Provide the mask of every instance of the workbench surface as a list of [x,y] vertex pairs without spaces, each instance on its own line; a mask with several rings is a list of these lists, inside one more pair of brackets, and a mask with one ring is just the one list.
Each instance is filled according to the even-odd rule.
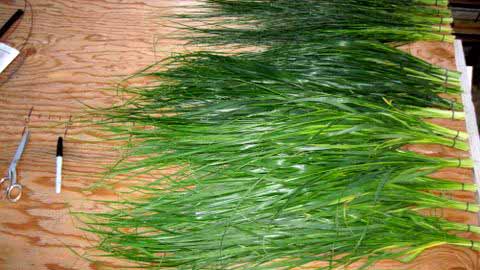
[[[173,6],[178,2],[165,0],[93,0],[29,0],[33,8],[33,29],[31,38],[22,51],[22,56],[5,72],[12,77],[7,82],[5,74],[0,76],[0,170],[6,170],[20,138],[29,111],[33,107],[29,122],[29,127],[32,135],[18,169],[19,180],[24,186],[24,195],[18,203],[0,202],[0,269],[10,270],[79,269],[102,269],[104,265],[81,257],[95,242],[93,237],[77,228],[82,224],[71,215],[69,211],[97,211],[101,207],[90,200],[115,198],[113,193],[107,189],[85,190],[98,180],[102,171],[118,157],[118,152],[112,150],[112,145],[102,141],[97,130],[75,120],[82,115],[86,104],[90,106],[105,106],[113,103],[112,92],[104,89],[114,87],[122,78],[168,55],[171,51],[180,49],[179,43],[166,38],[173,30],[164,26],[169,22],[160,17],[175,12]],[[379,269],[468,270],[480,269],[479,253],[466,249],[443,246],[427,251],[409,266],[391,262],[380,263]],[[453,45],[442,43],[417,43],[404,48],[432,62],[454,70]],[[61,195],[54,194],[56,137],[65,135],[63,185]],[[2,41],[21,48],[31,24],[31,9],[29,7],[21,23]],[[5,21],[18,8],[23,8],[23,0],[0,0],[0,22]],[[478,223],[475,215],[458,211],[436,210],[437,214],[459,222]],[[469,156],[443,147],[411,146],[415,150],[439,156]],[[455,180],[471,182],[471,171],[463,169],[452,169],[438,174]],[[442,121],[443,125],[464,130],[464,122]],[[461,199],[475,201],[472,193],[461,192],[454,194]],[[23,63],[15,74],[11,72]]]

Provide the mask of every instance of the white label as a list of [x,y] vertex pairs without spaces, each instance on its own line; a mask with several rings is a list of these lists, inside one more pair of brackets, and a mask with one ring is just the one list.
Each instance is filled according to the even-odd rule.
[[3,43],[0,43],[0,73],[3,72],[8,65],[19,55],[19,51]]

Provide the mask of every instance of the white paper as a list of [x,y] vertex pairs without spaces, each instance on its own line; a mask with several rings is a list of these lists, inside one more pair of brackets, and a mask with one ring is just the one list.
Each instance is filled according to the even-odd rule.
[[[455,57],[457,69],[461,73],[460,82],[461,82],[463,106],[465,114],[465,119],[470,147],[470,156],[474,163],[474,168],[473,168],[475,184],[480,185],[480,137],[479,133],[475,107],[472,97],[472,88],[473,68],[466,65],[466,61],[464,53],[462,41],[460,40],[455,40],[454,44],[455,52]],[[477,204],[480,197],[480,188],[477,192]],[[480,213],[477,214],[480,218]]]
[[19,55],[19,51],[3,43],[0,43],[0,73],[4,71],[9,64]]

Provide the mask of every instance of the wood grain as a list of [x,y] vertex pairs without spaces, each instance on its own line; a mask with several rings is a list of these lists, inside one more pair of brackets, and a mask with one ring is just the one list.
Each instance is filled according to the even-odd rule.
[[[13,76],[7,81],[4,75],[0,76],[0,123],[2,127],[0,138],[0,170],[5,170],[20,138],[28,111],[34,107],[29,124],[32,136],[18,170],[19,180],[25,186],[24,197],[16,204],[0,201],[0,269],[40,270],[83,269],[102,269],[114,262],[104,263],[86,260],[79,255],[94,252],[88,248],[95,243],[95,239],[78,228],[81,224],[71,215],[69,211],[100,211],[102,206],[90,200],[115,198],[115,194],[108,189],[84,190],[99,179],[99,174],[118,157],[118,152],[112,151],[112,145],[102,140],[99,132],[94,128],[75,121],[82,113],[86,104],[93,106],[106,106],[116,101],[111,92],[103,90],[114,86],[123,76],[131,74],[176,50],[180,50],[179,42],[167,38],[171,33],[172,29],[164,26],[169,23],[160,17],[178,11],[176,5],[187,1],[149,0],[97,0],[93,1],[71,0],[30,0],[33,8],[33,35],[22,51],[22,58],[17,60],[6,73]],[[442,246],[428,251],[410,265],[402,265],[392,262],[382,262],[377,268],[385,269],[452,270],[467,270],[480,269],[478,253],[457,247]],[[451,45],[436,43],[419,43],[403,48],[429,61],[453,69],[453,51]],[[63,190],[61,195],[54,194],[55,148],[57,137],[65,133],[65,127],[71,116],[74,121],[69,124],[65,141]],[[32,10],[28,9],[24,20],[2,41],[21,48],[29,31]],[[430,214],[442,215],[449,219],[461,222],[478,223],[477,216],[458,211],[438,210]],[[24,6],[23,1],[9,0],[0,0],[0,21],[5,21],[14,10]],[[470,170],[453,169],[436,173],[438,177],[447,177],[460,181],[472,181]],[[411,146],[419,151],[439,155],[458,155],[445,148]],[[472,194],[453,194],[463,200],[474,200]],[[462,122],[443,123],[452,127],[462,128]]]
[[[3,128],[0,137],[0,170],[6,170],[23,130],[26,114],[34,106],[29,125],[32,135],[18,169],[19,178],[25,189],[23,198],[16,204],[0,201],[0,252],[0,269],[102,269],[102,264],[85,260],[64,246],[69,246],[81,255],[92,243],[89,236],[77,228],[80,224],[70,215],[68,211],[97,211],[100,206],[88,200],[112,198],[113,193],[103,190],[89,192],[83,190],[99,178],[99,174],[119,156],[112,150],[110,144],[103,142],[95,129],[76,122],[70,123],[65,141],[63,189],[61,195],[54,194],[55,148],[57,137],[65,134],[65,125],[72,115],[74,120],[85,111],[84,103],[90,106],[104,106],[113,103],[112,93],[104,90],[125,76],[135,72],[163,57],[175,49],[171,40],[162,37],[167,36],[171,30],[161,25],[165,23],[160,17],[172,11],[172,1],[139,1],[135,0],[117,1],[106,0],[84,1],[58,0],[40,1],[30,0],[33,8],[33,35],[22,53],[26,57],[23,65],[8,82],[4,83],[6,78],[0,76],[0,109],[0,123]],[[4,42],[18,47],[22,46],[29,29],[32,10],[28,9],[23,20]],[[23,8],[23,1],[0,1],[0,21],[4,21],[18,8]],[[14,65],[6,72],[12,72]]]

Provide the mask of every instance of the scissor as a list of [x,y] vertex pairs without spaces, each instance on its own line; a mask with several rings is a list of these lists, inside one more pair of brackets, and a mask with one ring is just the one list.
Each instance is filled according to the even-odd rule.
[[29,138],[30,134],[29,130],[25,128],[19,145],[8,168],[7,176],[1,179],[0,180],[0,185],[2,186],[6,183],[11,182],[8,186],[5,191],[5,195],[8,200],[12,202],[17,202],[21,198],[22,194],[22,189],[23,189],[22,185],[17,183],[17,174],[16,169],[18,161],[20,160],[25,148]]

